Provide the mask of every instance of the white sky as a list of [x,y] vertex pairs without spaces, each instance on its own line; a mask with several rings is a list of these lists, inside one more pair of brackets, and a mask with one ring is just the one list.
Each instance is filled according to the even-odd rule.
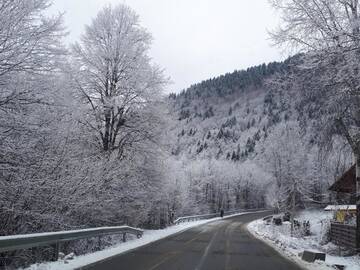
[[166,75],[170,77],[173,83],[168,86],[167,92],[178,92],[194,83],[229,72],[272,61],[285,59],[279,50],[270,46],[271,42],[266,31],[272,29],[277,25],[278,20],[276,15],[269,5],[267,0],[53,0],[52,12],[65,12],[65,23],[70,32],[69,41],[76,41],[82,33],[85,24],[90,24],[91,20],[106,3],[125,3],[134,9],[140,16],[141,24],[151,32],[154,39],[152,48],[150,53],[155,63],[165,69]]

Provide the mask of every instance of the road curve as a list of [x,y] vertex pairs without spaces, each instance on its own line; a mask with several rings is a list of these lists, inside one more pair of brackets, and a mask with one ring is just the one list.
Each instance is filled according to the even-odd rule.
[[281,256],[273,249],[251,235],[246,228],[246,224],[252,221],[261,218],[269,213],[254,213],[221,220],[190,229],[186,231],[153,243],[130,252],[120,255],[111,258],[83,268],[87,270],[263,270],[300,270],[301,268]]

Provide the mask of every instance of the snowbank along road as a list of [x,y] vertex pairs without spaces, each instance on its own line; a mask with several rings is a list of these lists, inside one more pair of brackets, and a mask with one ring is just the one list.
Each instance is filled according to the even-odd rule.
[[246,224],[252,221],[264,217],[270,213],[265,212],[260,213],[252,213],[208,223],[204,225],[190,229],[186,231],[137,249],[128,253],[122,254],[83,268],[89,270],[202,270],[279,270],[300,270],[301,268],[281,256],[274,250],[259,240],[254,238],[246,229]]

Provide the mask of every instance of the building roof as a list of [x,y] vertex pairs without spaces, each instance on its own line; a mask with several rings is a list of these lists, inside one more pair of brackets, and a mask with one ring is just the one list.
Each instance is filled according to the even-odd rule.
[[356,205],[330,205],[326,206],[324,210],[326,211],[330,211],[345,210],[356,210]]
[[329,189],[329,190],[342,193],[348,193],[352,194],[356,193],[356,169],[354,164],[353,166],[342,175]]

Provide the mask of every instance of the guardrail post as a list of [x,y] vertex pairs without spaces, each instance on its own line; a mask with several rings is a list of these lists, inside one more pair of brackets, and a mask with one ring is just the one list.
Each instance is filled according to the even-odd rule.
[[58,261],[59,257],[60,248],[60,244],[58,241],[55,245],[54,243],[54,252],[53,261]]
[[101,236],[102,235],[98,236],[98,249],[101,250]]
[[126,233],[123,233],[123,242],[126,242]]

